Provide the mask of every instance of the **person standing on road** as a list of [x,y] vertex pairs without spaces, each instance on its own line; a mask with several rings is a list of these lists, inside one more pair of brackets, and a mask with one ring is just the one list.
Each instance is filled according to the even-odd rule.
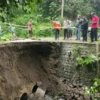
[[73,30],[74,25],[72,21],[69,21],[69,38],[71,39],[72,38]]
[[76,40],[80,40],[81,30],[81,25],[82,21],[79,15],[76,22]]
[[28,33],[29,37],[32,37],[33,30],[32,27],[32,21],[30,20],[27,24]]
[[83,39],[83,41],[87,41],[87,37],[88,27],[88,22],[86,16],[83,16],[83,20],[81,26],[82,33]]
[[54,26],[55,32],[55,40],[59,39],[60,32],[61,26],[60,22],[57,17],[56,20],[57,21],[53,21],[51,20]]
[[67,19],[65,19],[63,23],[64,31],[64,40],[65,40],[67,36],[67,40],[69,38],[69,34],[68,30],[69,24]]
[[91,28],[91,42],[95,41],[93,40],[97,41],[98,34],[97,33],[99,25],[99,17],[95,14],[97,13],[93,13],[90,15],[92,15]]
[[14,26],[10,24],[10,28],[12,35],[12,36],[16,37],[15,31],[15,27]]

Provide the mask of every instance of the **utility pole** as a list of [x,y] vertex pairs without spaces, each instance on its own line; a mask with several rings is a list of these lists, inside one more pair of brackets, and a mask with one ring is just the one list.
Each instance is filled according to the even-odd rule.
[[62,0],[61,11],[61,17],[63,20],[64,12],[64,0]]
[[[100,68],[99,65],[100,67],[99,63],[100,64],[98,60],[97,62],[97,78],[99,78],[100,76]],[[96,43],[96,57],[99,58],[98,54],[99,56],[99,45],[100,44]]]

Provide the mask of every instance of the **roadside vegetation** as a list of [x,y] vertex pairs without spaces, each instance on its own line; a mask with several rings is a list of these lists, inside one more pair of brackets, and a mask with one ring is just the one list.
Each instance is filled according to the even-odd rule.
[[[31,19],[33,23],[34,34],[33,35],[34,38],[41,37],[51,37],[55,34],[54,33],[52,26],[53,27],[51,23],[48,19],[56,20],[55,19],[55,18],[59,18],[59,19],[62,23],[63,19],[62,17],[61,19],[61,4],[62,4],[61,0],[12,0],[3,0],[0,4],[1,5],[0,10],[0,22],[2,34],[0,34],[0,38],[3,39],[7,40],[9,39],[13,39],[10,28],[10,24],[15,27],[15,31],[17,38],[28,38],[28,33],[27,28],[26,26],[28,21]],[[90,14],[95,11],[98,15],[100,15],[100,11],[99,13],[100,8],[99,6],[100,2],[97,0],[93,1],[95,0],[65,0],[64,11],[64,17],[68,18],[68,19],[73,21],[75,25],[75,20],[78,15],[86,15],[89,21],[91,20]],[[62,31],[61,34],[62,36]]]

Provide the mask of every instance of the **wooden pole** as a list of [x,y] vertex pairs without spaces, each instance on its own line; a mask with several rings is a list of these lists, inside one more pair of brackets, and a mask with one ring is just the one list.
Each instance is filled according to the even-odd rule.
[[[99,61],[97,61],[97,78],[99,78],[100,76],[100,70],[99,65]],[[98,58],[99,50],[99,45],[100,44],[96,43],[96,55]]]
[[63,20],[64,12],[64,0],[62,0],[61,12],[61,17]]

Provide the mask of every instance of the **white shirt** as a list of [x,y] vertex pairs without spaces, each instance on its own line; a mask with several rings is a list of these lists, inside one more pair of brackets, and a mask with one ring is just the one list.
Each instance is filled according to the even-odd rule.
[[63,27],[68,27],[69,25],[67,20],[64,20],[63,25]]

